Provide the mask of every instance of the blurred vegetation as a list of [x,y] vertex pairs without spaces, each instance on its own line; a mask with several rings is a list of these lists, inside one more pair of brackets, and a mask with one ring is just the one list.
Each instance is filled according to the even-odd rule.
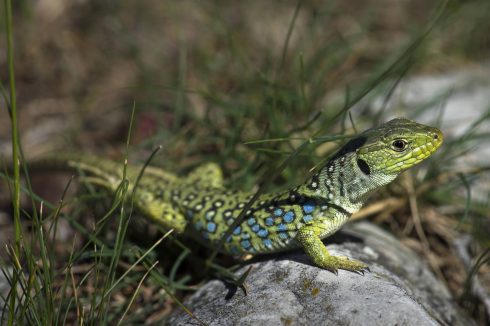
[[[23,151],[28,159],[61,150],[93,152],[120,160],[124,155],[132,108],[136,108],[129,152],[129,162],[144,162],[158,145],[163,145],[151,163],[182,174],[204,161],[216,161],[223,167],[230,187],[256,191],[256,184],[264,184],[267,191],[302,182],[309,171],[328,157],[340,142],[324,142],[342,133],[352,134],[385,120],[385,110],[374,110],[369,101],[376,97],[389,98],[401,79],[420,74],[435,74],[474,65],[490,56],[490,3],[484,0],[464,1],[317,1],[195,1],[23,0],[13,2],[14,48],[18,114]],[[58,292],[33,297],[32,309],[24,307],[27,321],[34,322],[46,308],[57,323],[94,322],[103,314],[109,324],[124,318],[124,322],[159,321],[175,307],[172,303],[212,275],[187,257],[209,256],[209,251],[165,240],[158,251],[148,251],[153,242],[145,243],[135,237],[123,242],[129,217],[117,199],[87,185],[81,193],[67,192],[64,209],[55,209],[68,181],[65,175],[33,176],[33,192],[24,198],[24,241],[32,241],[32,252],[24,251],[36,275],[45,276],[48,267],[50,277],[44,280]],[[458,208],[440,230],[433,226],[439,220],[427,218],[423,235],[411,219],[410,203],[400,201],[388,215],[372,217],[428,258],[436,273],[458,297],[467,274],[455,259],[441,259],[453,254],[450,244],[455,226],[476,236],[476,255],[489,245],[488,203],[472,204],[465,194],[453,190],[471,188],[471,181],[481,176],[474,171],[465,178],[451,175],[452,161],[476,141],[487,139],[470,131],[466,139],[447,139],[447,150],[426,165],[425,178],[410,179],[416,190],[432,184],[417,198],[420,209],[427,216],[442,218],[435,206],[457,202]],[[6,108],[7,96],[0,100],[0,148],[2,156],[9,156],[11,123]],[[0,229],[2,239],[13,240],[7,187],[1,187],[3,223]],[[0,80],[5,90],[9,88],[4,23],[0,27]],[[47,241],[49,266],[36,263],[40,245],[36,226],[43,225],[54,241]],[[404,197],[407,191],[402,180],[373,200]],[[486,320],[477,299],[469,311],[482,323]],[[406,116],[414,118],[432,108],[406,109]],[[44,218],[37,217],[41,198],[45,209],[51,208]],[[104,291],[116,287],[100,306],[102,284]],[[269,177],[287,159],[287,164],[276,179]],[[102,219],[110,211],[122,219]],[[231,266],[230,258],[220,257],[223,266]],[[142,295],[131,297],[137,286]],[[2,251],[5,262],[13,258]],[[475,220],[480,227],[470,230]],[[37,202],[30,206],[28,196]],[[436,122],[439,111],[432,113]],[[112,279],[104,278],[107,271]]]

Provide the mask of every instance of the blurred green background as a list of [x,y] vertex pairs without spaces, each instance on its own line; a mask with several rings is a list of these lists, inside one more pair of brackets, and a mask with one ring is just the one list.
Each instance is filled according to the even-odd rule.
[[[419,75],[435,76],[456,70],[473,69],[490,62],[490,2],[486,0],[464,1],[395,1],[391,0],[303,1],[239,1],[80,0],[17,0],[13,2],[15,66],[21,140],[26,158],[33,158],[59,151],[84,151],[98,153],[106,157],[122,158],[132,109],[136,109],[129,162],[143,162],[157,145],[164,146],[152,163],[173,171],[185,172],[204,161],[216,161],[223,167],[230,186],[248,190],[265,181],[268,190],[281,188],[304,180],[309,171],[330,155],[338,143],[323,142],[340,133],[352,134],[386,120],[387,112],[371,105],[375,98],[389,98],[400,81]],[[418,236],[410,225],[409,211],[406,204],[391,215],[377,220],[422,254]],[[465,210],[466,197],[447,194],[456,187],[464,188],[459,180],[436,193],[422,197],[420,204],[429,209],[457,199],[458,207],[452,219],[457,223]],[[465,278],[464,268],[451,261],[433,259],[431,266],[458,296]],[[449,149],[429,163],[427,176],[433,178],[452,170],[452,160],[469,146],[448,139]],[[59,197],[67,179],[50,178],[38,180],[36,190],[54,203]],[[2,156],[8,156],[10,146],[10,121],[3,97],[0,103],[0,148]],[[440,234],[455,226],[451,223],[441,233],[427,221],[427,231],[435,256],[444,257],[451,249]],[[480,228],[467,227],[483,245],[488,245],[488,222],[481,222],[489,210],[487,204],[474,207]],[[4,21],[0,25],[0,77],[3,87],[8,88]],[[266,178],[305,141],[310,144],[292,157],[277,179]],[[414,118],[424,110],[403,107],[394,112]],[[1,231],[9,235],[11,225],[8,217]],[[66,253],[72,241],[67,237],[65,245],[56,250]],[[433,121],[437,121],[439,111],[429,108]],[[0,199],[7,201],[9,191],[0,190]],[[471,138],[484,143],[487,136]],[[396,187],[382,197],[398,192]],[[455,270],[441,271],[448,266]]]

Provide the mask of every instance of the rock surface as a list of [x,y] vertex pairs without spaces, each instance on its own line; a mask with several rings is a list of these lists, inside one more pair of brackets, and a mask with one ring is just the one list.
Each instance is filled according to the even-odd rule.
[[[210,281],[185,301],[186,306],[200,319],[210,325],[438,325],[442,324],[459,325],[473,325],[471,321],[458,311],[446,289],[411,250],[405,247],[393,237],[372,224],[364,222],[349,226],[336,239],[342,238],[342,245],[332,244],[327,246],[334,255],[344,255],[369,263],[372,272],[362,275],[340,270],[338,276],[334,274],[311,265],[305,254],[300,251],[274,256],[264,256],[264,260],[252,263],[253,269],[247,279],[248,295],[218,280]],[[169,319],[170,325],[190,325],[199,323],[179,309]],[[249,266],[245,266],[236,275],[243,273]]]

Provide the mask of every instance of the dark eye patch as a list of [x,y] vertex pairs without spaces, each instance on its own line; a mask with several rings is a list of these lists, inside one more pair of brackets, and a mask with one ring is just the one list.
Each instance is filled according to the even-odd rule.
[[369,165],[367,164],[365,160],[359,159],[357,159],[357,164],[359,168],[364,174],[369,175],[371,173]]

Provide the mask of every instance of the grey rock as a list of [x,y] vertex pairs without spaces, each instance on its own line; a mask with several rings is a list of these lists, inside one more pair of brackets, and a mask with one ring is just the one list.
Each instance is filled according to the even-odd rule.
[[[370,264],[371,272],[362,275],[340,270],[338,276],[332,273],[311,265],[305,254],[300,251],[272,256],[264,256],[258,261],[244,267],[235,274],[240,276],[250,266],[254,267],[247,279],[248,295],[219,280],[211,280],[183,303],[199,318],[209,325],[438,325],[442,324],[459,325],[472,325],[472,321],[458,311],[447,289],[432,274],[421,260],[409,249],[405,247],[393,237],[372,224],[364,222],[348,226],[337,239],[342,240],[342,244],[331,244],[327,246],[332,254],[344,255]],[[180,309],[169,318],[169,325],[192,325],[199,324]]]

